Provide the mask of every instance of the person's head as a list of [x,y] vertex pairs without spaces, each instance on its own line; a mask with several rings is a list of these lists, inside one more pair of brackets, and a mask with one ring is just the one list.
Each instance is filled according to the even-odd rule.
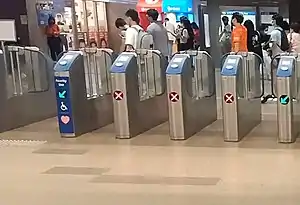
[[289,32],[290,30],[290,26],[288,22],[287,21],[283,21],[282,24],[282,26],[281,26],[284,31]]
[[298,23],[292,23],[291,26],[291,31],[296,33],[300,33],[300,24]]
[[254,23],[250,20],[246,20],[244,23],[244,25],[247,29],[248,34],[249,33],[253,33],[255,30]]
[[273,26],[283,26],[283,17],[281,15],[277,14],[276,14],[272,16],[272,22],[271,22]]
[[199,29],[198,25],[194,22],[192,22],[191,25],[192,29],[197,30]]
[[96,39],[91,39],[90,43],[90,47],[95,48],[97,48],[97,44],[95,40]]
[[84,39],[79,39],[79,46],[80,48],[84,48],[86,46],[85,41]]
[[223,16],[222,19],[222,21],[224,25],[228,25],[229,23],[229,18],[227,16]]
[[53,16],[49,16],[48,21],[48,25],[52,25],[55,24],[55,18]]
[[101,38],[100,41],[100,47],[103,48],[107,48],[108,46],[106,40],[103,38]]
[[127,25],[124,19],[122,18],[117,18],[115,22],[116,29],[117,28],[121,30],[125,30],[126,29],[126,25]]
[[169,18],[165,18],[165,22],[169,22]]
[[191,28],[191,24],[189,20],[188,19],[184,19],[182,22],[183,27],[186,28]]
[[137,11],[133,9],[128,9],[130,10],[127,10],[125,14],[126,18],[126,23],[130,26],[134,25],[138,25],[140,20],[139,19],[138,13]]
[[159,14],[157,10],[153,9],[148,9],[146,13],[147,15],[147,19],[148,17],[149,22],[157,21],[159,16]]
[[242,14],[238,12],[234,12],[236,13],[233,13],[232,18],[232,22],[233,26],[236,26],[242,24],[244,20],[244,18]]

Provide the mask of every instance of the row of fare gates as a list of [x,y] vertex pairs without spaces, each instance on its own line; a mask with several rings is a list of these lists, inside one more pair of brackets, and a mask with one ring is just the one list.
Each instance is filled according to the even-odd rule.
[[[1,96],[0,107],[1,111],[0,132],[6,131],[52,117],[57,116],[60,133],[62,137],[76,137],[113,123],[116,138],[129,139],[145,132],[165,122],[169,121],[169,135],[171,140],[185,140],[203,129],[217,120],[216,73],[211,56],[206,51],[187,51],[175,54],[169,62],[157,50],[139,50],[135,52],[124,52],[117,56],[109,49],[86,48],[80,51],[70,51],[64,54],[57,63],[53,62],[37,48],[8,46],[0,59],[0,63],[5,69],[0,69],[0,88]],[[223,137],[225,141],[235,142],[239,141],[261,123],[262,115],[261,98],[264,93],[264,82],[261,76],[261,59],[253,53],[232,53],[224,56],[221,65],[221,87],[223,120]],[[279,143],[294,143],[299,133],[299,106],[300,60],[296,54],[281,54],[275,61],[276,65],[272,85],[273,94],[278,95],[277,108],[277,137]]]

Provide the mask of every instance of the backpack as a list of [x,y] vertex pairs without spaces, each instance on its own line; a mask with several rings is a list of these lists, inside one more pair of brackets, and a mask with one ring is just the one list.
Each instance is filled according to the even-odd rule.
[[153,38],[151,34],[147,32],[142,29],[134,28],[136,27],[130,27],[133,28],[138,32],[138,35],[137,48],[133,48],[136,49],[153,49]]
[[280,49],[285,52],[290,50],[290,45],[286,34],[285,31],[277,28],[276,30],[277,30],[281,32],[281,44]]

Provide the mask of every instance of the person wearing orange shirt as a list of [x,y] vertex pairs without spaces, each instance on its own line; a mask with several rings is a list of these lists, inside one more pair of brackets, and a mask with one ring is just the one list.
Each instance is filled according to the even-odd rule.
[[244,19],[243,15],[237,12],[233,14],[232,19],[232,23],[234,27],[233,31],[232,32],[232,52],[248,52],[247,45],[247,31],[246,27],[242,25]]
[[62,51],[61,41],[60,36],[60,31],[59,27],[55,22],[55,21],[54,17],[50,16],[48,20],[48,24],[46,27],[47,42],[50,50],[51,56],[51,58],[55,61],[59,60],[57,58]]

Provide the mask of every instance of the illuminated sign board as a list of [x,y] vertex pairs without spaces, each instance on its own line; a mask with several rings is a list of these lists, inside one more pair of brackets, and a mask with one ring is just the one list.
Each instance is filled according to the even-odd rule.
[[193,1],[191,0],[163,0],[162,7],[163,12],[172,13],[192,13],[193,11]]

